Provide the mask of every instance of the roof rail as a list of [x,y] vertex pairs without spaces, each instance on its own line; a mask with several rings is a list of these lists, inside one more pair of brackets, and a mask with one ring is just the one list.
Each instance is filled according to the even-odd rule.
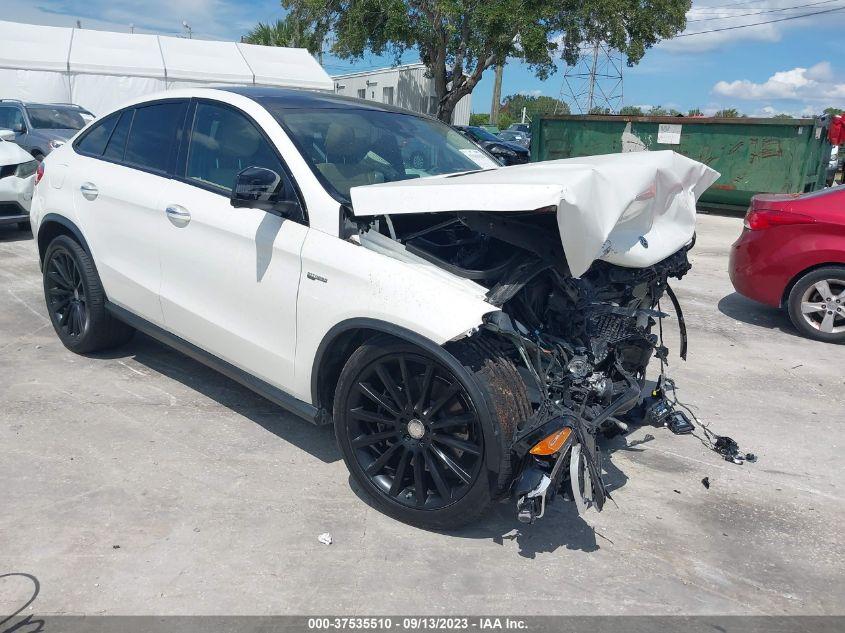
[[12,102],[19,103],[23,104],[23,101],[19,99],[5,98],[0,98],[0,102]]

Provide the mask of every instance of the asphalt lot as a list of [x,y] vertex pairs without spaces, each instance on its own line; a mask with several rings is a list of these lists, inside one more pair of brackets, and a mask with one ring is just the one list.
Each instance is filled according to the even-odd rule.
[[[611,444],[609,477],[617,505],[581,520],[570,503],[557,503],[535,527],[520,526],[510,505],[502,505],[478,525],[450,534],[428,532],[397,523],[367,506],[350,484],[330,430],[303,423],[227,379],[143,336],[107,355],[85,358],[66,351],[55,336],[45,314],[35,247],[30,234],[0,226],[0,573],[25,572],[38,578],[41,590],[31,609],[46,614],[842,614],[845,591],[845,470],[842,459],[845,401],[845,348],[798,338],[783,314],[734,295],[726,273],[728,247],[741,229],[740,218],[701,215],[693,272],[676,285],[690,328],[689,362],[670,361],[683,400],[694,405],[715,432],[731,435],[760,462],[738,466],[723,461],[692,437],[675,437],[664,429],[642,428]],[[8,579],[0,585],[0,613],[9,613],[26,598],[27,584]],[[333,545],[318,543],[318,534],[332,533]]]

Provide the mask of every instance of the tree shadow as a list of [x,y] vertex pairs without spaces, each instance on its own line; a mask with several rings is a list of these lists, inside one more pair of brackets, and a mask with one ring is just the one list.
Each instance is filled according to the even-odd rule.
[[132,358],[141,364],[200,393],[230,410],[254,422],[278,437],[294,445],[326,463],[333,463],[341,458],[335,442],[333,429],[330,425],[318,426],[311,424],[260,396],[247,388],[199,362],[137,331],[132,341],[116,350],[90,355],[96,358]]
[[717,307],[721,313],[737,321],[758,327],[777,330],[800,338],[800,334],[795,329],[784,310],[756,302],[734,292],[719,300]]

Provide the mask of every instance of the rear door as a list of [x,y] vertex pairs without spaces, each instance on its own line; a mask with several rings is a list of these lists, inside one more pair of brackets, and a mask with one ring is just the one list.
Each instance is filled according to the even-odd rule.
[[73,162],[68,184],[74,187],[75,207],[93,253],[104,288],[110,301],[160,326],[163,320],[159,297],[160,282],[159,242],[168,224],[162,210],[162,198],[174,168],[188,100],[161,101],[129,108],[104,120],[100,128],[94,128],[79,141],[75,150],[83,156]]
[[186,340],[273,385],[285,389],[292,384],[296,337],[296,302],[301,268],[300,253],[308,228],[304,217],[290,220],[265,210],[231,207],[230,195],[237,172],[251,166],[270,168],[282,177],[289,200],[302,203],[283,160],[259,126],[241,111],[221,102],[196,100],[188,116],[190,135],[180,158],[180,177],[169,182],[158,212],[167,224],[160,238],[162,280],[161,299],[166,328]]

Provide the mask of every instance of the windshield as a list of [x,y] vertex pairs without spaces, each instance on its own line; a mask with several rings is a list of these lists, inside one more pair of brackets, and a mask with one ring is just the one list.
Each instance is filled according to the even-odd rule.
[[74,109],[61,107],[45,106],[39,106],[37,107],[27,107],[26,110],[33,127],[37,129],[67,129],[78,130],[85,126],[86,122],[92,119],[83,116],[84,112]]
[[342,199],[348,201],[350,187],[498,167],[497,163],[475,145],[447,126],[435,120],[397,112],[356,109],[324,109],[310,110],[288,109],[271,102],[264,102],[265,107],[282,124],[314,171],[321,176]]
[[475,126],[471,126],[468,128],[474,136],[481,140],[490,141],[495,142],[501,140],[494,135],[483,128]]

